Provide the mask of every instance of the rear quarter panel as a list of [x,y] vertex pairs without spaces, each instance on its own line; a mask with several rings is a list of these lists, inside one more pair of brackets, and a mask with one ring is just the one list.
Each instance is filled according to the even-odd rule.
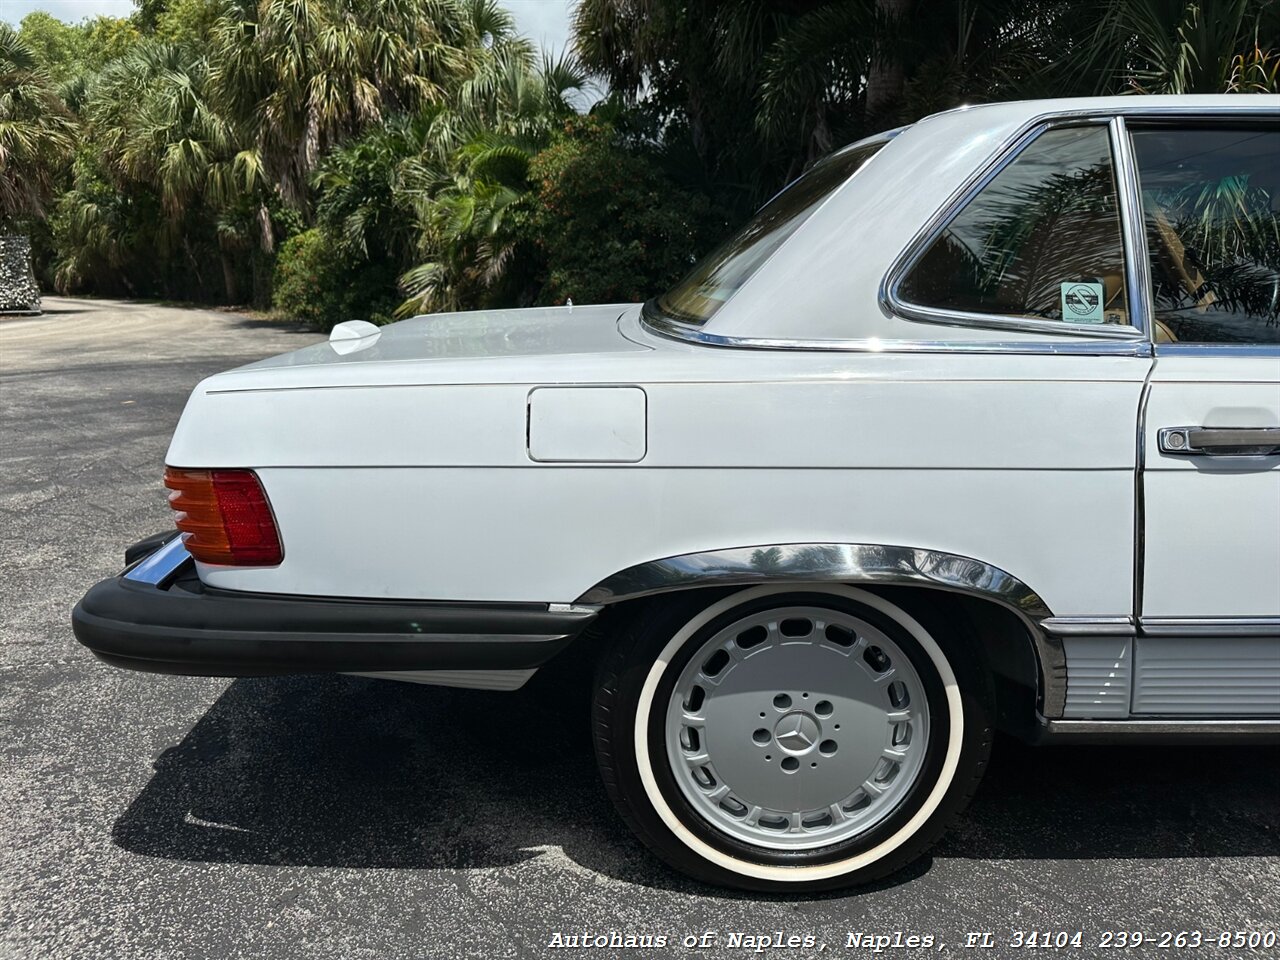
[[684,553],[787,542],[881,543],[938,550],[984,560],[1023,580],[1060,616],[1125,616],[1132,611],[1134,482],[1137,406],[1149,360],[1121,357],[787,353],[696,348],[676,354],[605,358],[578,374],[578,382],[636,384],[647,395],[647,452],[632,464],[536,463],[528,456],[526,414],[533,369],[490,370],[490,383],[467,384],[411,382],[370,386],[197,391],[174,440],[169,463],[185,466],[249,466],[258,470],[276,513],[286,552],[283,565],[265,569],[200,568],[206,582],[230,589],[336,596],[501,601],[570,602],[613,573],[638,563]]

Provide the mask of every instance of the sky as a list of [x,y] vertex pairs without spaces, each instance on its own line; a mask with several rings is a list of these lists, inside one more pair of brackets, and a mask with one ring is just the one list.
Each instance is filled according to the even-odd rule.
[[[502,0],[502,4],[514,13],[520,31],[545,48],[550,47],[558,53],[567,43],[569,31],[569,16],[575,0]],[[44,10],[65,21],[75,22],[85,17],[104,15],[122,17],[130,15],[135,8],[131,0],[0,0],[0,18],[16,25],[21,19],[34,10]]]

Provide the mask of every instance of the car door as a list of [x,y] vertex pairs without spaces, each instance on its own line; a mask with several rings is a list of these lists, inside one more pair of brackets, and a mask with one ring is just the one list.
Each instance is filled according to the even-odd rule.
[[1151,285],[1155,354],[1145,406],[1143,492],[1144,558],[1134,670],[1132,712],[1136,715],[1251,717],[1280,715],[1280,125],[1273,120],[1224,119],[1217,122],[1128,123],[1128,131],[1141,191]]

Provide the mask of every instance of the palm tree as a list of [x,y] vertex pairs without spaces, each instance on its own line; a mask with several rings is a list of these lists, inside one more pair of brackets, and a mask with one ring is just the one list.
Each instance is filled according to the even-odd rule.
[[177,222],[192,205],[203,200],[214,208],[226,205],[238,192],[234,165],[245,135],[210,99],[208,59],[188,47],[153,42],[141,44],[103,70],[95,79],[83,112],[108,165],[118,170],[121,178],[156,185],[167,213]]
[[[509,277],[519,243],[514,217],[529,189],[528,172],[533,155],[549,142],[555,125],[575,113],[571,99],[588,87],[587,72],[572,55],[544,56],[540,64],[520,54],[521,40],[509,55],[501,52],[504,34],[499,34],[486,49],[500,51],[491,59],[483,54],[476,58],[474,74],[459,83],[458,109],[436,109],[427,120],[425,147],[401,168],[400,188],[414,206],[420,262],[405,272],[400,283],[408,297],[397,312],[407,315],[482,303]],[[514,37],[514,24],[505,12],[490,22]],[[491,7],[489,0],[473,0],[476,6]]]
[[[147,40],[107,66],[90,81],[82,112],[98,153],[96,166],[125,194],[138,188],[155,191],[164,213],[153,236],[165,253],[181,249],[199,272],[198,258],[191,249],[191,236],[213,220],[223,221],[223,228],[212,230],[222,267],[224,295],[230,303],[239,301],[235,252],[245,244],[238,230],[226,229],[226,211],[247,195],[265,204],[265,186],[254,165],[245,163],[247,133],[210,98],[210,61],[191,45],[174,45]],[[81,277],[91,263],[118,260],[115,244],[107,240],[115,228],[130,230],[129,218],[108,218],[94,184],[78,181],[64,201],[69,241],[86,249],[63,259],[59,274],[66,285]],[[269,250],[272,240],[269,229],[261,241]]]
[[363,260],[390,259],[402,267],[407,265],[415,249],[414,206],[410,199],[407,182],[417,171],[418,158],[430,147],[431,112],[415,118],[401,115],[332,151],[321,163],[312,181],[319,191],[316,213],[318,222],[344,249],[349,256]]
[[53,89],[47,74],[37,64],[33,53],[9,25],[0,21],[0,227],[18,220],[43,218],[75,140],[76,126],[74,119]]
[[1233,89],[1234,67],[1255,52],[1263,59],[1280,41],[1280,7],[1270,0],[1220,0],[1214,4],[1185,0],[1115,0],[1104,7],[1098,19],[1091,45],[1096,71],[1105,85],[1127,85],[1138,92],[1179,94],[1224,92]]
[[464,309],[484,304],[493,290],[506,278],[520,241],[511,217],[528,190],[528,172],[533,150],[512,139],[486,133],[455,151],[449,176],[443,178],[428,167],[416,175],[426,179],[427,189],[417,194],[416,215],[419,252],[425,259],[401,276],[401,286],[409,296],[396,313],[402,317],[421,312]]
[[434,0],[228,0],[213,30],[210,81],[215,100],[252,133],[249,153],[240,161],[243,169],[259,172],[277,187],[286,202],[305,212],[309,207],[308,184],[321,156],[334,146],[396,112],[413,112],[442,98],[443,83],[460,69],[459,51],[445,40],[441,22],[453,15],[452,5]]
[[1230,73],[1226,87],[1226,93],[1280,93],[1280,50],[1263,49],[1255,38],[1252,48],[1235,56],[1230,63]]

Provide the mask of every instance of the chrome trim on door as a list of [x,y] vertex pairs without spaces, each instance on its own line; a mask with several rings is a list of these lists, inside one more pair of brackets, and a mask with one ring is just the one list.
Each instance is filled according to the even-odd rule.
[[1040,621],[1040,627],[1046,632],[1057,637],[1090,636],[1132,636],[1137,632],[1132,617],[1053,617]]
[[1048,717],[1061,717],[1066,693],[1066,664],[1061,641],[1039,627],[1053,613],[1036,593],[1011,574],[980,560],[937,551],[900,546],[869,544],[792,543],[739,547],[674,556],[635,565],[610,576],[582,594],[577,603],[608,604],[691,588],[746,585],[767,582],[878,584],[925,586],[992,601],[1016,614],[1027,629],[1036,651],[1041,681],[1041,713]]
[[1147,413],[1155,364],[1148,365],[1137,407],[1135,451],[1135,466],[1133,480],[1133,528],[1134,532],[1132,566],[1132,609],[1135,622],[1141,617],[1144,608],[1146,555],[1145,532],[1146,526],[1145,477],[1147,457],[1146,438]]
[[1148,636],[1190,636],[1194,637],[1261,636],[1275,635],[1280,640],[1280,617],[1225,617],[1221,618],[1141,618],[1140,623],[1141,632]]

